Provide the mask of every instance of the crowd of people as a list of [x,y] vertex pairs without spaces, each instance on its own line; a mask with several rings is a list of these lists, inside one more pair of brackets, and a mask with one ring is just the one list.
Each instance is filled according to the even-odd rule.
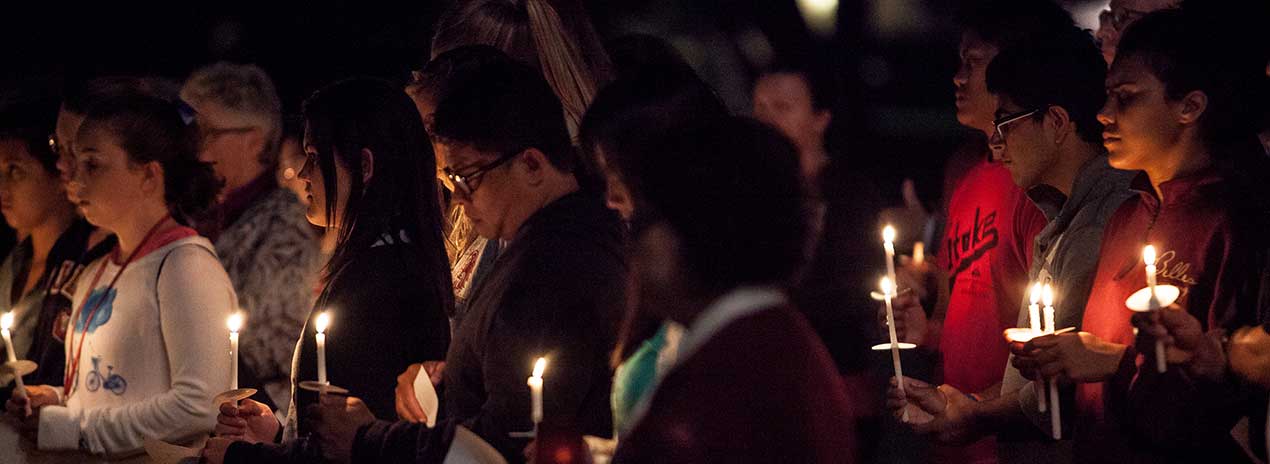
[[[190,447],[206,462],[880,462],[887,439],[929,444],[921,463],[1267,462],[1270,373],[1270,247],[1256,239],[1270,223],[1270,41],[1268,8],[1227,1],[1113,0],[1096,32],[1084,30],[1053,0],[990,0],[964,8],[954,85],[957,119],[970,133],[947,162],[941,206],[899,240],[898,290],[882,288],[884,304],[870,297],[887,266],[881,232],[884,194],[861,170],[863,155],[830,152],[824,141],[834,115],[833,87],[814,65],[780,61],[755,79],[752,118],[733,114],[672,47],[646,35],[601,42],[580,5],[563,0],[473,0],[455,5],[438,20],[427,63],[406,84],[362,76],[332,83],[305,99],[299,119],[286,119],[273,81],[256,65],[219,62],[194,71],[182,84],[151,76],[104,76],[73,83],[58,97],[17,98],[0,107],[0,211],[20,240],[0,266],[0,304],[9,359],[33,361],[32,373],[11,362],[0,373],[6,422],[30,442],[31,453],[73,451],[109,458],[136,456],[154,440]],[[876,346],[890,330],[906,344],[903,361],[933,359],[933,372],[899,376]],[[1036,327],[1034,287],[1052,287],[1050,332],[1007,341],[1005,330]],[[1150,282],[1179,290],[1165,308],[1137,313],[1125,301]],[[250,397],[225,399],[221,393],[239,386],[256,389]],[[246,318],[241,340],[225,324],[234,315]]]

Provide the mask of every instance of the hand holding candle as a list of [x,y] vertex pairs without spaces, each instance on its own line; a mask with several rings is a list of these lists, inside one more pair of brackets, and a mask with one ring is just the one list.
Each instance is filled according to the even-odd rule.
[[[23,398],[27,398],[27,392],[22,377],[22,373],[17,370],[16,364],[17,360],[10,330],[14,322],[14,313],[11,311],[0,316],[0,335],[3,339],[7,354],[7,361],[14,370],[14,379],[15,385],[14,394]],[[25,410],[26,415],[30,417],[31,411],[28,401]]]
[[[1149,306],[1151,310],[1157,310],[1161,309],[1160,301],[1158,296],[1156,276],[1157,272],[1156,264],[1157,256],[1156,251],[1153,245],[1146,245],[1143,250],[1143,257],[1147,282],[1150,292]],[[1165,347],[1163,341],[1158,339],[1155,343],[1155,353],[1157,372],[1164,373],[1167,369]]]
[[326,368],[325,348],[326,337],[325,330],[329,327],[330,318],[329,313],[325,311],[318,315],[315,321],[317,354],[318,364],[318,382],[323,385],[328,384]]
[[544,372],[547,362],[546,358],[540,357],[535,363],[531,377],[527,378],[527,383],[531,390],[531,419],[534,424],[536,429],[538,424],[543,420],[543,381],[542,376]]

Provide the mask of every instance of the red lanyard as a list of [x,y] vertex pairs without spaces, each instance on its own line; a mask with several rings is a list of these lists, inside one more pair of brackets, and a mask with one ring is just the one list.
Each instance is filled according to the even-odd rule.
[[[141,242],[127,257],[100,297],[89,311],[85,322],[80,341],[73,358],[68,361],[66,368],[63,389],[65,399],[69,398],[82,356],[82,349],[94,316],[107,298],[126,268],[132,261],[140,250],[144,249],[151,238],[171,216],[166,214],[146,233]],[[90,297],[109,263],[104,261],[88,287],[84,303],[81,304],[80,309],[73,314],[69,323],[67,346],[74,346],[73,340],[75,331],[74,327],[77,314],[83,314]],[[118,255],[118,247],[111,253],[109,260]]]

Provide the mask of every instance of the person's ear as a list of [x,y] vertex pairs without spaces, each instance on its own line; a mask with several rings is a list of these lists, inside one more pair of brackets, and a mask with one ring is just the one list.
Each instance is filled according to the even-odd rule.
[[1044,120],[1045,127],[1053,134],[1055,145],[1061,145],[1070,134],[1076,130],[1075,125],[1066,109],[1056,105],[1050,105],[1046,111],[1046,117]]
[[523,168],[523,172],[530,185],[536,186],[540,184],[545,180],[546,170],[550,163],[545,154],[538,149],[530,147],[524,150],[518,157],[517,164]]
[[256,154],[256,161],[266,148],[268,132],[263,128],[255,127],[250,130],[245,132],[241,138],[243,144],[240,148],[242,153],[247,153]]
[[158,192],[162,194],[164,186],[164,171],[161,164],[157,161],[152,161],[144,163],[141,167],[142,179],[141,189],[145,194],[152,194]]
[[1182,98],[1179,105],[1178,122],[1185,125],[1189,125],[1197,123],[1207,109],[1208,99],[1207,95],[1203,91],[1196,90],[1188,93]]
[[362,186],[368,185],[373,177],[374,171],[374,156],[372,151],[366,147],[361,150],[361,156]]

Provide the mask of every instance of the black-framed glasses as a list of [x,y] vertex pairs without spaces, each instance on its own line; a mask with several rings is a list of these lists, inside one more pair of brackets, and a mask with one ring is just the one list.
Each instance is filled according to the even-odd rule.
[[992,121],[995,129],[994,136],[1004,143],[1006,131],[1008,125],[1036,114],[1046,107],[1040,107],[1003,116]]
[[443,172],[455,187],[457,193],[461,193],[466,196],[471,196],[479,186],[478,180],[486,173],[509,161],[519,155],[523,151],[514,151],[504,155],[493,161],[477,168],[473,171],[467,174],[460,174],[450,167],[443,168]]

